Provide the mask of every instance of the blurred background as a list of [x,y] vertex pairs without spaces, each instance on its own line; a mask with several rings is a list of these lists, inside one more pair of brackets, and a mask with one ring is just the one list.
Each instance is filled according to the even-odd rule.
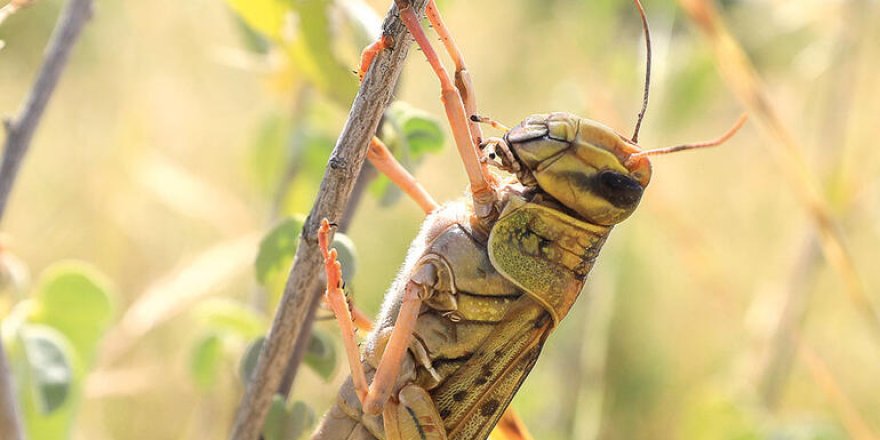
[[[359,51],[376,37],[390,2],[371,0],[156,0],[148,2],[99,1],[42,122],[11,198],[3,228],[1,313],[4,339],[17,378],[31,439],[225,439],[242,391],[241,373],[253,357],[255,340],[266,332],[290,261],[302,215],[307,213],[356,89]],[[880,103],[880,5],[874,0],[646,0],[654,47],[652,96],[639,141],[648,148],[715,138],[746,110],[751,121],[724,147],[654,159],[654,178],[638,212],[613,232],[578,303],[557,331],[513,403],[537,439],[870,439],[880,434],[880,322],[876,311],[880,238],[880,157],[874,147]],[[623,0],[445,1],[439,5],[471,69],[480,112],[512,127],[530,113],[568,110],[630,134],[641,102],[645,53],[639,18],[631,2]],[[343,239],[350,292],[359,306],[374,315],[423,218],[418,207],[368,174]],[[439,201],[462,197],[466,179],[449,141],[437,82],[420,52],[413,50],[382,136]],[[289,403],[275,402],[266,437],[295,438],[330,405],[346,372],[334,322],[318,320],[306,367],[300,369]],[[38,0],[0,25],[0,113],[14,115],[29,90],[63,1]]]

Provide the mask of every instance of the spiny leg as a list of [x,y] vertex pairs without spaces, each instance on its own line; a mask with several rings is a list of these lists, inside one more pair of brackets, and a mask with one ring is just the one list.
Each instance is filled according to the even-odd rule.
[[389,35],[383,34],[379,39],[368,46],[362,51],[361,58],[361,62],[358,73],[359,79],[362,81],[366,73],[369,69],[378,53],[387,48],[393,47],[393,38]]
[[[477,113],[475,92],[469,72],[465,64],[464,59],[442,17],[434,0],[430,0],[426,6],[425,12],[428,19],[441,39],[450,57],[455,65],[455,84],[461,96],[466,111],[469,118]],[[482,132],[479,124],[471,120],[470,127],[472,138],[475,145],[480,145],[482,141]]]
[[422,50],[440,81],[441,89],[441,100],[444,105],[456,145],[465,167],[469,179],[477,213],[481,217],[486,214],[495,196],[492,186],[491,176],[479,158],[480,156],[477,146],[473,142],[470,130],[470,124],[459,91],[450,78],[420,25],[418,17],[408,0],[395,0],[402,20]]
[[[399,163],[381,140],[374,136],[371,140],[368,150],[367,158],[376,169],[388,177],[391,181],[408,195],[428,214],[440,207],[433,198],[415,178]],[[379,52],[392,46],[393,40],[389,35],[384,35],[362,51],[361,62],[358,74],[361,81]]]
[[365,413],[373,415],[381,413],[393,390],[412,336],[421,307],[422,301],[419,295],[425,288],[414,282],[407,283],[395,324],[378,366],[372,383],[368,385],[360,354],[355,338],[352,320],[344,295],[341,290],[341,264],[336,260],[337,254],[335,249],[329,249],[330,222],[324,218],[318,233],[319,246],[323,254],[327,279],[327,287],[325,298],[336,316],[341,332],[354,386]]
[[366,397],[362,402],[364,413],[373,415],[381,413],[384,406],[388,400],[399,377],[400,369],[412,339],[417,319],[421,310],[422,300],[419,294],[424,291],[424,287],[410,281],[405,288],[398,315],[393,327],[390,338],[384,350],[372,382]]
[[371,164],[378,170],[388,177],[391,181],[408,195],[428,214],[436,210],[439,206],[433,198],[425,189],[394,157],[382,141],[373,136],[368,150],[367,157]]
[[324,298],[336,317],[341,331],[343,343],[349,363],[353,383],[360,399],[364,398],[368,389],[365,372],[361,363],[360,352],[356,341],[352,319],[346,299],[341,289],[342,279],[341,265],[337,260],[337,250],[329,249],[330,239],[330,224],[327,219],[323,219],[318,234],[318,242],[323,255],[327,282]]

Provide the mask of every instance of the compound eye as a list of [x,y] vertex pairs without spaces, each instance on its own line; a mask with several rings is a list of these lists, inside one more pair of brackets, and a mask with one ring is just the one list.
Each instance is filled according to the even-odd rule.
[[634,179],[621,173],[608,170],[599,172],[597,190],[598,194],[607,200],[616,207],[623,209],[627,209],[634,208],[639,202],[643,192],[643,187]]

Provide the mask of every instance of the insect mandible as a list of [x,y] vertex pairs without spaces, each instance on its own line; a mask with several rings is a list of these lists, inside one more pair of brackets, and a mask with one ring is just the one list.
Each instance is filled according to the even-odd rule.
[[[730,138],[746,120],[743,116],[727,133],[713,141],[645,151],[637,145],[639,128],[648,102],[651,44],[647,21],[640,0],[634,0],[642,20],[647,48],[645,95],[633,135],[628,138],[600,123],[567,113],[535,114],[511,129],[477,115],[475,97],[468,70],[433,1],[428,2],[425,12],[456,66],[453,78],[448,74],[429,41],[409,0],[395,0],[400,17],[425,55],[441,83],[441,97],[470,185],[471,199],[439,206],[374,137],[367,158],[406,192],[429,214],[411,248],[403,267],[386,296],[380,315],[365,341],[363,355],[358,348],[351,311],[342,292],[341,270],[334,250],[328,248],[330,224],[325,218],[318,237],[325,259],[327,286],[325,297],[340,325],[352,375],[313,435],[312,440],[373,439],[403,440],[418,439],[483,440],[499,424],[499,434],[509,439],[528,438],[517,418],[505,410],[537,359],[549,334],[565,316],[584,286],[587,275],[613,226],[631,216],[652,176],[649,156],[718,145]],[[364,51],[361,73],[367,70],[374,55],[394,43],[384,37]],[[488,123],[504,131],[503,137],[483,137],[480,123]]]

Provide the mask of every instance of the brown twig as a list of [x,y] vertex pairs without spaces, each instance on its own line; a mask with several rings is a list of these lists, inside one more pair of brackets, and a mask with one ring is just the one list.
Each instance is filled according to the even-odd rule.
[[[314,205],[305,223],[284,293],[267,340],[262,349],[252,381],[245,392],[237,412],[230,438],[237,440],[252,440],[259,436],[273,395],[278,388],[293,350],[293,345],[305,324],[314,313],[320,301],[320,295],[314,295],[322,260],[316,244],[316,232],[322,217],[337,221],[342,215],[366,155],[368,143],[376,131],[381,117],[391,98],[393,89],[402,70],[411,40],[404,25],[398,18],[396,8],[392,7],[385,19],[384,27],[386,34],[391,36],[395,44],[393,50],[381,52],[375,59],[358,92],[346,123],[331,156]],[[426,0],[414,0],[412,6],[422,13]]]
[[[85,24],[92,15],[92,0],[70,0],[62,12],[55,26],[36,80],[19,114],[16,118],[4,122],[7,134],[0,166],[0,220],[2,220],[12,188],[22,161],[27,152],[37,126],[48,102],[56,86],[73,47]],[[15,406],[15,397],[10,370],[4,354],[0,354],[0,413],[0,438],[15,440],[23,438],[21,424]],[[1,342],[0,344],[0,353],[4,352]]]
[[[295,341],[291,357],[278,389],[277,393],[285,398],[289,395],[298,372],[298,368],[303,359],[310,340],[314,321],[314,312],[306,318],[300,333]],[[345,210],[338,222],[338,232],[345,232],[350,225],[359,204],[369,185],[379,174],[369,163],[364,163],[355,183]],[[324,292],[322,286],[315,286],[315,290],[312,295],[320,295]]]
[[14,389],[12,385],[12,379],[5,353],[1,343],[0,342],[0,438],[14,440],[19,440],[23,439],[23,433],[21,425],[21,421],[16,403]]
[[18,116],[14,119],[5,121],[7,136],[0,166],[0,219],[3,218],[10,193],[22,161],[28,149],[37,126],[66,64],[73,46],[86,22],[90,18],[92,9],[92,0],[70,0],[61,15],[46,50],[45,58],[36,80]]

